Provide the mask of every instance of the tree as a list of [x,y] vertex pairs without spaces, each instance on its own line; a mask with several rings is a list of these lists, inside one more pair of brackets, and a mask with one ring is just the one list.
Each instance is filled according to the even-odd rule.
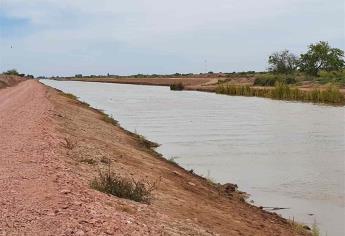
[[269,56],[268,62],[269,66],[269,70],[276,73],[289,74],[293,73],[297,68],[298,64],[298,60],[297,56],[291,53],[287,50],[282,50],[284,51],[276,52],[274,53]]
[[314,76],[318,75],[320,70],[331,71],[338,71],[343,69],[345,64],[344,57],[344,51],[340,49],[336,48],[331,48],[328,42],[320,41],[319,43],[310,45],[308,50],[305,54],[301,54],[300,63],[300,70]]
[[14,75],[19,76],[20,75],[16,69],[12,69],[10,70],[9,70],[3,73],[3,74],[8,75]]

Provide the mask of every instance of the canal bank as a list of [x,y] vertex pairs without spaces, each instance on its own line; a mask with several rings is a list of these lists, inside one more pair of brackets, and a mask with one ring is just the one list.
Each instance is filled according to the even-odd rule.
[[[63,95],[32,80],[0,91],[1,147],[1,192],[2,212],[0,221],[1,234],[20,234],[25,233],[42,235],[51,234],[82,235],[122,234],[139,235],[159,235],[163,234],[196,235],[296,235],[296,231],[289,222],[278,216],[247,204],[234,194],[225,196],[203,179],[179,167],[156,156],[139,141],[137,136],[129,133],[118,126],[104,121],[103,115],[68,96]],[[108,168],[110,162],[113,171],[120,176],[157,184],[150,205],[111,196],[90,188],[90,182],[98,175],[99,171]]]
[[[212,93],[200,93],[192,91],[174,92],[165,87],[76,82],[56,82],[55,86],[67,92],[75,94],[83,100],[113,116],[124,128],[143,135],[156,142],[162,144],[157,150],[168,159],[172,159],[188,170],[192,169],[197,173],[221,183],[231,182],[239,185],[240,190],[249,192],[255,205],[276,208],[285,208],[274,211],[287,218],[294,219],[310,225],[315,222],[320,226],[322,234],[335,235],[342,235],[343,228],[341,223],[344,219],[343,212],[344,207],[343,180],[344,149],[343,120],[344,108],[300,103],[278,101],[258,98],[220,96]],[[328,121],[332,116],[332,122]]]

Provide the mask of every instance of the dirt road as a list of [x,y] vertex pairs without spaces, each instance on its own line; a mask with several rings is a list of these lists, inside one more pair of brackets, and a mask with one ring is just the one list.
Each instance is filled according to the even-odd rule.
[[[0,235],[296,235],[296,232],[287,221],[274,214],[269,213],[245,203],[234,193],[234,197],[225,197],[206,181],[164,160],[150,150],[144,147],[137,137],[119,127],[102,121],[102,114],[35,81],[29,80],[21,83],[16,86],[0,90]],[[100,169],[106,168],[104,158],[110,159],[112,168],[119,175],[152,182],[159,181],[151,205],[143,204],[107,195],[90,188],[89,183],[97,174]],[[84,162],[93,159],[92,163]],[[66,145],[67,141],[74,145]]]

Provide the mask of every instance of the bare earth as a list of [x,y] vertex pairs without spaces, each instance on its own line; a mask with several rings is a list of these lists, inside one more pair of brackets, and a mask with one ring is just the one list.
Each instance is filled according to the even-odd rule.
[[[102,114],[43,85],[36,81],[29,80],[20,83],[16,86],[0,90],[0,235],[271,235],[297,235],[289,223],[278,215],[266,212],[244,202],[234,193],[227,197],[219,193],[216,188],[203,179],[188,172],[166,161],[149,149],[143,147],[137,137],[121,128],[101,120]],[[106,158],[110,159],[112,168],[119,175],[150,182],[158,182],[157,189],[153,192],[154,198],[149,205],[107,195],[90,188],[89,183],[97,174],[100,169],[104,169],[108,166],[101,161]],[[93,159],[95,164],[86,164],[85,159]],[[73,145],[66,145],[66,141]]]

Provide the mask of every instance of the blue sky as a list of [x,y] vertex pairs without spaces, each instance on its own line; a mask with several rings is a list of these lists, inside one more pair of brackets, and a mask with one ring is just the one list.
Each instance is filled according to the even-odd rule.
[[112,0],[29,0],[0,0],[0,71],[17,68],[20,72],[37,75],[47,75],[102,74],[172,73],[205,72],[205,60],[207,60],[207,70],[227,72],[253,70],[261,71],[267,69],[267,56],[277,50],[288,49],[297,54],[305,51],[308,45],[322,40],[327,41],[333,46],[344,50],[345,35],[344,28],[344,0],[216,0],[176,0],[172,1],[152,0],[128,0],[124,1]]

